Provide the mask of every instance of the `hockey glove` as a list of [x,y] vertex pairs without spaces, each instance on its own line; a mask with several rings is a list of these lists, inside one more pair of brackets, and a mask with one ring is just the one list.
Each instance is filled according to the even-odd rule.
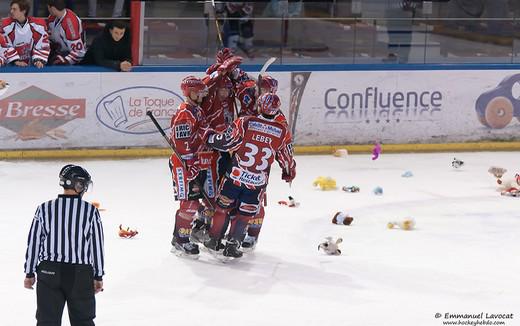
[[213,129],[211,128],[207,128],[199,135],[201,135],[202,143],[206,143],[208,139],[211,135],[216,133],[217,132]]
[[213,72],[217,71],[220,65],[221,64],[216,63],[214,64],[213,64],[209,67],[206,69],[206,73],[207,75],[211,75]]
[[283,169],[282,175],[282,179],[285,181],[289,183],[292,182],[296,175],[296,170],[294,169],[290,169],[290,171],[288,171],[285,169]]
[[218,67],[218,71],[221,72],[225,72],[223,73],[229,72],[233,70],[242,63],[243,59],[242,57],[238,56],[234,56],[224,61],[224,63],[220,66]]

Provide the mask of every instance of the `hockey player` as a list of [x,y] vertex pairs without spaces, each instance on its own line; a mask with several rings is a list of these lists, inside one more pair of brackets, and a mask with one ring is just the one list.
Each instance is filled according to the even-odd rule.
[[[210,93],[205,97],[201,107],[206,118],[209,128],[218,132],[224,131],[234,120],[235,105],[233,93],[233,84],[226,74],[215,73],[204,78],[203,81],[208,87]],[[199,159],[207,168],[205,171],[205,189],[211,203],[211,206],[215,207],[216,190],[221,179],[230,161],[230,157],[228,153],[220,152],[209,149],[199,152]],[[209,228],[211,217],[214,212],[206,210],[209,206],[206,202],[204,207],[200,207],[199,213],[193,223],[192,233],[190,237],[191,241],[204,243],[208,239],[207,231]]]
[[42,68],[47,62],[50,50],[48,37],[45,20],[28,16],[30,6],[27,0],[12,0],[10,7],[10,18],[7,18],[2,21],[2,33],[7,39],[9,43],[17,52],[19,56],[18,60],[14,61],[15,65],[22,67],[33,65],[38,68]]
[[20,58],[18,54],[15,49],[11,46],[10,45],[8,41],[5,37],[4,35],[0,34],[0,67],[3,66],[20,59]]
[[221,239],[229,211],[235,207],[237,208],[237,213],[232,222],[223,253],[227,257],[239,258],[243,255],[239,248],[250,218],[256,214],[260,208],[260,202],[268,182],[271,165],[276,158],[283,171],[282,179],[288,182],[292,181],[296,174],[296,165],[292,153],[292,146],[289,142],[289,131],[285,125],[275,121],[276,114],[279,112],[281,103],[278,95],[267,93],[259,97],[257,104],[261,115],[243,117],[236,120],[224,133],[212,134],[208,137],[207,144],[211,147],[221,151],[233,152],[231,170],[226,175],[221,185],[215,213],[210,231],[211,240],[204,244],[211,250],[218,250],[221,246]]
[[249,116],[257,114],[256,105],[256,99],[261,95],[265,93],[271,93],[276,94],[278,86],[278,81],[270,76],[266,75],[261,78],[259,87],[257,86],[257,82],[252,79],[245,80],[239,83],[236,87],[236,95],[240,103],[240,107],[239,116]]
[[176,200],[180,200],[180,206],[175,215],[175,227],[173,233],[173,238],[171,242],[173,246],[172,251],[178,255],[196,257],[199,253],[198,245],[190,242],[191,224],[200,206],[201,190],[200,182],[196,179],[200,170],[198,155],[199,149],[203,144],[202,139],[206,124],[200,105],[207,94],[207,89],[202,80],[193,76],[188,76],[182,80],[181,87],[185,100],[179,107],[171,122],[171,140],[180,156],[179,158],[175,153],[170,157],[170,167],[173,179]]
[[[239,94],[238,96],[241,105],[240,116],[254,116],[258,115],[256,101],[258,94],[272,93],[276,93],[278,88],[278,81],[270,76],[268,75],[263,75],[260,81],[260,86],[259,88],[254,80],[246,80],[239,84],[238,89]],[[247,234],[242,243],[243,251],[250,251],[254,249],[256,245],[261,229],[265,215],[264,204],[266,195],[264,192],[263,197],[260,201],[261,205],[257,213],[250,221],[247,230]],[[287,120],[281,111],[279,110],[275,116],[274,120],[284,125],[288,128]],[[288,143],[292,144],[291,134],[288,132]]]
[[54,65],[71,65],[79,63],[83,58],[86,52],[85,45],[83,39],[83,31],[81,19],[71,10],[65,8],[65,0],[47,0],[47,7],[50,14],[48,21],[48,27],[51,50],[50,58],[49,62]]

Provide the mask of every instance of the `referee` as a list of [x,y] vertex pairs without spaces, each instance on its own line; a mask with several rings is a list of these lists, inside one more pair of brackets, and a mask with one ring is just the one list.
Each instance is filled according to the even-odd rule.
[[104,259],[103,230],[99,211],[91,204],[82,200],[82,196],[92,182],[89,173],[82,167],[68,164],[62,168],[59,175],[61,185],[64,189],[64,193],[60,195],[56,199],[40,204],[36,210],[29,234],[26,255],[24,288],[33,289],[36,272],[38,280],[36,288],[37,300],[37,310],[36,315],[37,325],[61,325],[63,310],[66,301],[71,326],[89,326],[94,325],[95,311],[95,293],[103,291]]

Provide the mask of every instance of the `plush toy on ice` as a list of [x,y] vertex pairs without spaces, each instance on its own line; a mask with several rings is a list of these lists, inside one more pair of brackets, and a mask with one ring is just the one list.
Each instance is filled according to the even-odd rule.
[[382,151],[381,144],[378,142],[376,142],[372,150],[372,160],[377,160],[380,155]]
[[348,155],[348,150],[346,149],[338,149],[334,151],[333,156],[336,157],[347,157]]
[[463,166],[464,164],[464,162],[463,161],[456,158],[454,158],[452,162],[452,167],[456,169],[457,169]]
[[335,190],[337,189],[336,182],[333,178],[320,176],[313,182],[313,186],[320,189],[321,190],[325,191],[330,190]]
[[333,216],[332,221],[333,224],[342,225],[349,225],[352,223],[353,219],[353,217],[349,214],[345,212],[338,212]]
[[326,237],[324,242],[320,243],[318,247],[318,250],[323,250],[326,254],[331,255],[341,255],[341,250],[339,249],[339,245],[342,241],[342,238],[337,238],[339,239],[335,240],[331,237]]
[[496,179],[497,189],[502,195],[507,196],[520,197],[520,174],[516,173],[514,177],[508,177],[504,178],[504,175],[507,171],[507,169],[499,167],[493,166],[488,169],[488,172],[492,174]]
[[404,230],[413,230],[415,227],[415,220],[412,218],[405,218],[402,220],[398,221],[394,221],[388,222],[387,227],[388,229],[392,229],[396,226]]
[[139,232],[135,230],[131,230],[128,226],[126,229],[121,226],[123,225],[120,225],[118,235],[122,238],[126,238],[126,239],[135,237],[138,233]]
[[296,202],[292,196],[288,196],[288,201],[281,200],[283,201],[278,201],[278,204],[281,205],[291,207],[297,207],[301,204],[298,202]]

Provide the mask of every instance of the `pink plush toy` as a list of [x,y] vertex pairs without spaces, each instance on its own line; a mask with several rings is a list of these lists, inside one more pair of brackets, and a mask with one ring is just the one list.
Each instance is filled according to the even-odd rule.
[[376,142],[372,151],[372,160],[374,160],[378,159],[379,156],[382,151],[382,150],[381,146],[379,142]]

